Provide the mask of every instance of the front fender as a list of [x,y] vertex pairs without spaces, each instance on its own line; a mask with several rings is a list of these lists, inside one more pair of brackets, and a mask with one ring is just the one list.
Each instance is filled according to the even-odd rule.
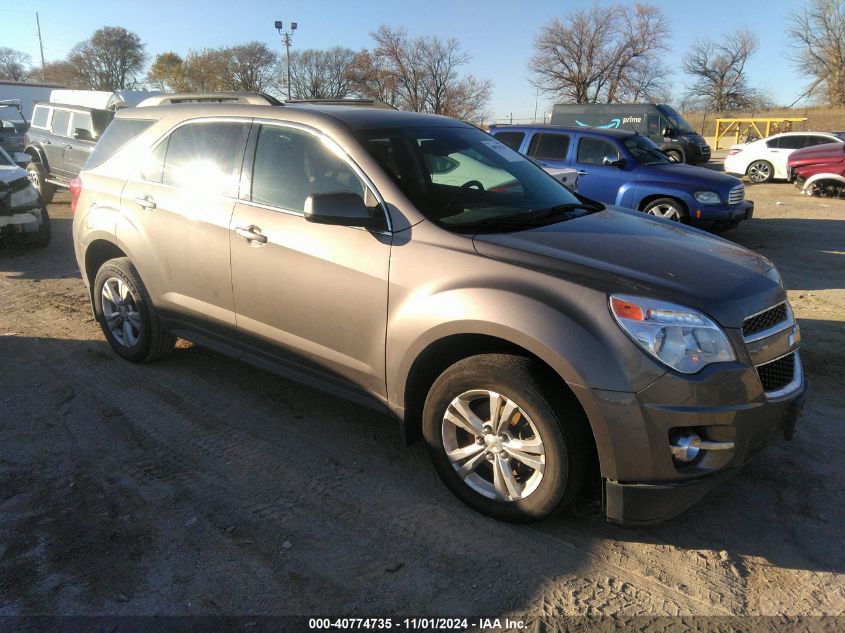
[[695,205],[695,201],[691,191],[672,185],[668,185],[664,182],[659,182],[646,180],[636,182],[636,193],[632,196],[634,200],[629,208],[640,209],[644,200],[648,198],[665,197],[669,197],[677,199],[681,201],[686,205],[688,209],[692,209]]
[[28,154],[33,160],[37,159],[37,162],[41,163],[49,172],[49,166],[46,157],[46,155],[41,147],[33,145],[29,145],[24,149],[24,153]]
[[403,407],[406,399],[405,386],[414,361],[431,345],[447,337],[464,334],[489,336],[519,346],[542,360],[570,385],[632,392],[644,388],[666,372],[632,344],[610,316],[605,293],[583,289],[578,304],[587,308],[574,310],[569,314],[541,299],[499,288],[461,288],[412,298],[388,321],[387,388],[391,403]]
[[637,180],[633,180],[625,183],[619,188],[614,205],[625,208],[636,209],[635,203],[637,186]]

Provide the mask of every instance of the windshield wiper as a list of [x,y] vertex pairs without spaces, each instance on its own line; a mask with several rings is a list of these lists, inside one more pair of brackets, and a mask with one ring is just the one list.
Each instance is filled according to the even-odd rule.
[[469,230],[478,228],[493,229],[499,228],[508,229],[519,227],[527,228],[555,223],[556,222],[570,220],[602,210],[606,207],[585,203],[567,203],[536,212],[532,211],[485,218],[469,223],[451,226],[456,229]]

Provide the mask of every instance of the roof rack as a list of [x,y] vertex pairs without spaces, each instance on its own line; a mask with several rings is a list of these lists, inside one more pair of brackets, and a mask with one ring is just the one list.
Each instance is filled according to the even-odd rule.
[[235,103],[257,105],[284,105],[281,101],[269,95],[255,92],[237,92],[227,91],[225,92],[180,93],[161,95],[148,98],[139,103],[137,107],[144,107],[188,103]]
[[338,105],[382,108],[395,110],[396,108],[379,100],[373,99],[351,98],[334,99],[330,98],[324,98],[320,99],[291,99],[285,100],[284,104],[295,105],[306,104],[325,105]]

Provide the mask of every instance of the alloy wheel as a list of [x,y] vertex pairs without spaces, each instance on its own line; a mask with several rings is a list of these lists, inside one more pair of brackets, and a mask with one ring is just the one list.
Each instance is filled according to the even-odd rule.
[[677,207],[668,203],[660,203],[647,208],[646,213],[674,221],[681,221],[681,213]]
[[536,490],[542,480],[546,464],[546,452],[537,427],[519,405],[505,396],[489,390],[472,390],[462,393],[451,401],[443,417],[441,428],[441,440],[447,457],[457,473],[470,488],[490,499],[512,502],[526,498]]
[[106,325],[114,339],[124,347],[132,347],[137,344],[141,334],[141,319],[136,302],[128,286],[121,278],[111,277],[104,284],[102,290],[102,310]]
[[768,162],[762,161],[756,161],[749,166],[748,171],[748,176],[750,181],[756,183],[766,182],[772,177],[772,167]]

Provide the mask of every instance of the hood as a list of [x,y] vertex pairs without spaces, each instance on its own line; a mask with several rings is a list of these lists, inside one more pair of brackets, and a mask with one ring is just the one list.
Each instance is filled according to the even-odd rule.
[[640,166],[641,179],[651,180],[694,188],[707,188],[727,192],[738,185],[742,184],[740,180],[732,176],[705,168],[681,163],[674,163],[673,164]]
[[788,166],[793,166],[821,162],[836,162],[845,159],[845,143],[832,142],[796,150],[789,155],[788,162]]
[[10,183],[21,178],[29,178],[26,170],[16,165],[0,165],[0,182],[5,183]]
[[475,248],[481,255],[574,280],[598,290],[654,297],[695,308],[711,316],[724,326],[739,328],[747,316],[785,299],[784,289],[771,277],[772,263],[764,257],[728,241],[685,226],[626,210],[611,208],[605,211],[578,218],[529,230],[503,234],[479,234],[474,237]]

